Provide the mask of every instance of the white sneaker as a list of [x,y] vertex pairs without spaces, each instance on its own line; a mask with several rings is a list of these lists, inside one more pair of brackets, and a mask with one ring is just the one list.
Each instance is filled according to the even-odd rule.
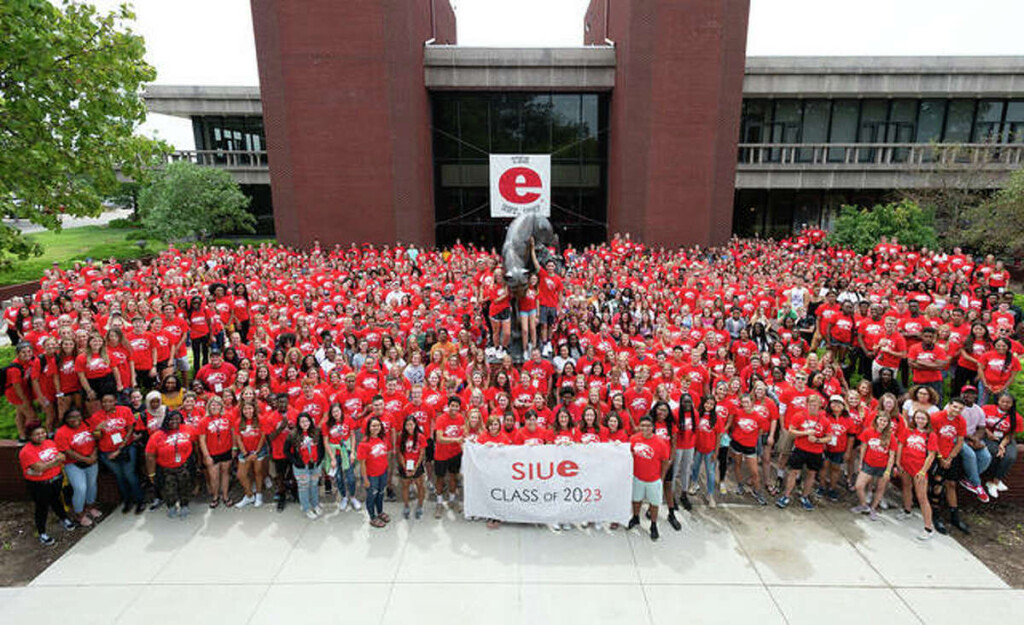
[[552,531],[559,532],[560,532],[561,528],[561,526],[557,523],[552,523],[548,526]]
[[1008,490],[1008,487],[1001,481],[1003,480],[996,479],[995,482],[996,489],[1000,492],[1004,492]]
[[885,497],[883,497],[880,502],[880,503],[879,507],[884,511],[889,509],[890,507],[889,503]]
[[267,476],[264,480],[264,489],[268,489],[272,488],[273,484],[273,480],[271,477]]
[[561,525],[561,529],[564,530],[570,530],[572,529],[572,525],[568,523],[562,523]]
[[348,510],[349,504],[349,500],[347,496],[343,496],[340,500],[338,505],[339,511],[344,511]]
[[362,505],[360,501],[357,499],[353,497],[350,501],[353,509],[356,511],[360,511],[362,509]]
[[597,521],[594,525],[594,530],[597,531],[603,531],[604,527],[603,523]]
[[695,482],[690,485],[688,492],[689,496],[695,496],[698,494],[699,490],[699,484]]
[[322,506],[318,504],[313,509],[317,515],[318,516],[322,515],[323,514],[323,510]]
[[246,507],[250,505],[255,501],[255,497],[249,495],[245,495],[239,502],[235,504],[234,508],[240,509]]
[[985,486],[988,493],[990,497],[994,499],[999,497],[999,491],[998,487],[995,482],[990,481]]
[[256,493],[254,499],[254,507],[258,508],[262,506],[263,504],[263,497],[262,493]]
[[305,514],[310,520],[314,520],[318,518],[318,516],[315,510],[311,509],[307,510]]
[[933,530],[923,529],[921,533],[917,535],[917,539],[922,541],[926,541],[931,540],[934,536],[935,532]]
[[717,504],[716,503],[716,499],[715,501],[714,495],[708,495],[708,507],[711,508],[715,508]]

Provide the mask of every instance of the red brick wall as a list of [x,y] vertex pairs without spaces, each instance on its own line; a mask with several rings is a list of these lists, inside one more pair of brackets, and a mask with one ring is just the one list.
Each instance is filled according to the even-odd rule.
[[652,245],[721,244],[731,233],[733,195],[749,0],[608,0],[607,34],[604,30],[605,0],[593,0],[585,19],[591,26],[584,39],[589,43],[602,43],[606,35],[617,47],[617,76],[611,104],[609,182],[609,231],[629,232]]
[[429,102],[423,80],[423,44],[434,35],[431,22],[444,41],[455,41],[454,13],[444,0],[307,0],[301,3],[282,0],[251,0],[278,239],[288,245],[306,245],[317,239],[326,244],[357,242],[391,243],[397,241],[433,244],[433,208]]

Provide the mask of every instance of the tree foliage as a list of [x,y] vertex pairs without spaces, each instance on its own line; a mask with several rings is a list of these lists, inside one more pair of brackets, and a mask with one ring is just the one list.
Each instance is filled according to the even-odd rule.
[[829,236],[829,241],[834,245],[852,249],[860,253],[865,253],[873,249],[882,236],[897,237],[901,244],[912,246],[935,247],[937,242],[932,213],[911,201],[905,200],[899,202],[878,205],[870,209],[847,205],[842,207],[835,221],[833,231]]
[[[100,214],[102,198],[117,188],[117,168],[133,178],[164,149],[160,143],[134,134],[135,127],[145,119],[146,107],[140,96],[142,85],[155,79],[155,71],[143,59],[145,42],[124,24],[135,16],[126,4],[110,14],[101,14],[91,5],[64,0],[60,5],[48,0],[5,0],[0,3],[0,212],[59,231],[61,214],[83,216]],[[0,250],[23,257],[40,250],[24,240],[14,228],[0,227]]]
[[1010,175],[1001,188],[987,200],[969,209],[966,214],[968,226],[965,233],[965,238],[969,246],[983,253],[991,253],[998,256],[1012,258],[1024,255],[1024,169],[1019,169]]
[[188,161],[171,163],[165,169],[151,173],[151,179],[139,194],[139,207],[144,229],[154,237],[167,241],[190,239],[206,240],[218,234],[242,231],[255,232],[256,219],[247,209],[250,199],[244,195],[229,173],[221,169],[200,166]]

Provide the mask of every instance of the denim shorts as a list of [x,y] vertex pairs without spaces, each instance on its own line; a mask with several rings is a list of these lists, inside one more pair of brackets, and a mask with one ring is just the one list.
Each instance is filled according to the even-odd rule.
[[833,464],[841,465],[844,461],[844,452],[834,452],[824,451],[824,459]]
[[860,471],[874,478],[879,478],[883,476],[885,471],[885,467],[874,467],[865,463],[861,465]]

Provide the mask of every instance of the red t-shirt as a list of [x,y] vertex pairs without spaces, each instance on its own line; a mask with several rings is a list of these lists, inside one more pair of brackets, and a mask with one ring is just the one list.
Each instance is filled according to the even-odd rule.
[[662,462],[669,459],[670,453],[667,443],[662,439],[653,435],[649,438],[645,438],[642,434],[637,433],[630,438],[630,446],[633,457],[633,476],[644,482],[650,482],[658,480],[662,477],[661,466]]
[[45,482],[55,478],[62,471],[62,466],[58,464],[39,473],[29,467],[38,462],[51,462],[57,458],[59,449],[53,440],[46,439],[38,446],[30,442],[24,445],[19,452],[19,460],[25,480],[39,482]]
[[929,452],[934,452],[938,450],[937,438],[935,432],[923,432],[916,430],[905,429],[900,436],[902,447],[900,462],[900,468],[912,476],[917,474],[923,467]]
[[[829,420],[824,412],[820,412],[816,415],[812,415],[805,409],[800,409],[791,414],[787,412],[786,419],[787,427],[799,430],[813,430],[815,437],[823,437],[829,428]],[[794,447],[810,453],[819,454],[824,451],[824,444],[811,442],[808,435],[795,438]]]
[[[435,420],[435,432],[440,433],[449,438],[461,437],[464,433],[464,417],[458,413],[453,417],[449,412],[445,411]],[[435,447],[435,460],[445,461],[460,454],[462,450],[460,443],[444,443],[437,441]]]
[[200,422],[197,433],[201,436],[205,435],[207,449],[210,455],[222,454],[231,450],[234,429],[232,420],[227,414],[215,415],[206,415]]
[[966,434],[966,423],[962,415],[954,418],[950,418],[946,410],[934,413],[931,417],[932,428],[938,439],[938,447],[939,455],[944,458],[949,456],[955,445],[958,437],[963,438]]
[[755,410],[748,413],[741,409],[734,412],[729,434],[732,440],[736,441],[736,443],[745,447],[756,447],[760,432],[765,429],[765,424],[761,414]]
[[1007,365],[1007,356],[1000,354],[994,350],[991,350],[978,357],[979,369],[983,377],[986,386],[1001,389],[1007,384],[1013,373],[1021,370],[1021,364],[1017,357],[1009,355],[1009,365]]
[[87,421],[88,426],[95,431],[100,425],[105,423],[105,427],[99,440],[99,448],[101,452],[109,453],[115,451],[123,446],[129,435],[135,428],[135,417],[128,407],[122,406],[116,406],[110,414],[101,409],[94,413]]
[[[257,417],[255,426],[250,420],[243,428],[241,425],[241,419],[239,419],[235,426],[235,431],[239,436],[242,442],[243,450],[246,453],[253,453],[259,450],[260,442],[263,435],[262,427]],[[210,439],[208,435],[207,443],[209,447]]]
[[514,444],[519,445],[535,445],[548,443],[551,439],[551,431],[539,426],[533,431],[524,426],[517,430],[513,439]]
[[[931,349],[925,349],[922,343],[917,343],[909,348],[907,357],[909,361],[917,360],[927,364],[934,365],[947,359],[946,351],[937,345],[933,345]],[[937,382],[942,380],[942,370],[928,370],[916,368],[911,365],[913,373],[913,383],[920,384],[932,382]]]
[[83,456],[90,456],[96,448],[96,441],[92,434],[92,430],[84,421],[78,428],[73,429],[66,425],[61,426],[54,435],[54,441],[59,451],[64,452],[70,449]]
[[860,434],[858,438],[865,445],[864,462],[868,466],[876,468],[883,468],[887,467],[890,451],[896,450],[897,438],[895,428],[891,428],[889,444],[887,446],[881,436],[874,428],[869,426],[864,429]]
[[365,440],[358,445],[357,452],[357,458],[365,462],[368,477],[375,477],[385,474],[388,468],[388,462],[389,446],[387,440],[376,437]]
[[149,439],[146,446],[146,453],[155,455],[157,465],[164,468],[176,468],[182,466],[190,456],[197,438],[195,431],[188,425],[182,424],[176,432],[156,431]]

